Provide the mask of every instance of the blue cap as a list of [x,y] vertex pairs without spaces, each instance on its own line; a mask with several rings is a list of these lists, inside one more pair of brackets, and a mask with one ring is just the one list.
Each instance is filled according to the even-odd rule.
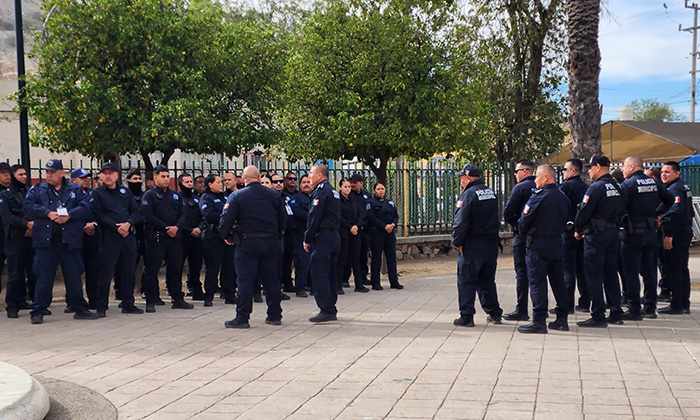
[[59,159],[50,159],[49,162],[48,160],[44,169],[47,171],[53,172],[64,169],[63,166],[62,161]]
[[90,173],[85,170],[86,169],[80,168],[76,168],[71,171],[70,176],[72,178],[82,178],[90,176]]

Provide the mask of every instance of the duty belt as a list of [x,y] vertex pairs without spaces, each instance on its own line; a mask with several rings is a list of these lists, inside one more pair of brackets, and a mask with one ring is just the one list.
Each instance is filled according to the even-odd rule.
[[278,239],[277,235],[269,233],[243,233],[239,235],[241,239],[250,239],[257,238],[261,239],[263,238]]

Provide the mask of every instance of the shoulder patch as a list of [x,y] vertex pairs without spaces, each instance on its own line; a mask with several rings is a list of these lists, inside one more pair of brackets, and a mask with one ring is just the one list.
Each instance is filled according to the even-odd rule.
[[218,203],[222,201],[221,200],[217,198],[218,199],[214,199],[214,203]]
[[335,199],[340,199],[340,197],[338,191],[334,190],[333,191],[333,195]]
[[368,196],[365,194],[363,194],[363,198],[366,199],[368,199]]
[[126,195],[127,191],[125,187],[121,187],[120,189],[120,193],[124,195],[125,193]]
[[70,198],[74,199],[75,197],[76,199],[76,195],[74,191],[71,191],[70,194]]
[[312,206],[317,206],[319,204],[319,200],[318,199],[314,199],[312,202]]
[[523,211],[523,214],[527,215],[528,214],[530,210],[530,206],[526,204]]
[[224,206],[224,210],[226,210],[230,207],[230,203],[227,202]]
[[457,206],[455,207],[460,208],[463,206],[463,202],[464,201],[460,200],[457,202]]
[[198,198],[194,198],[194,202],[197,203],[199,203],[199,199]]
[[585,204],[587,204],[589,200],[589,196],[588,195],[584,195],[582,202]]
[[202,210],[206,209],[207,208],[207,204],[203,204],[202,206]]
[[393,201],[389,200],[388,203],[393,207],[395,207],[395,205]]
[[681,199],[680,196],[676,196],[675,199],[675,203],[677,204],[681,203]]
[[173,194],[173,200],[178,200],[179,198],[178,194]]
[[369,203],[367,203],[365,208],[368,212],[371,208],[371,204]]

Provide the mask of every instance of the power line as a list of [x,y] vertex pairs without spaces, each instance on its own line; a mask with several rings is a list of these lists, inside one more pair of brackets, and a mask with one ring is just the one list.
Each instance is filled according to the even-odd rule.
[[689,9],[693,9],[694,13],[693,27],[683,29],[680,25],[679,27],[679,31],[693,32],[691,59],[691,67],[690,106],[690,122],[695,122],[696,75],[697,71],[696,70],[698,45],[697,39],[698,25],[698,12],[700,8],[697,3],[688,4],[688,0],[685,0],[685,8]]

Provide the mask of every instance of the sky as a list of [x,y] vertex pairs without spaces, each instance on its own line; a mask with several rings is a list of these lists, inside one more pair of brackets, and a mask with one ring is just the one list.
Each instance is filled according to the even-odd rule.
[[[669,105],[689,119],[692,32],[679,31],[679,23],[684,28],[693,27],[693,10],[684,8],[684,0],[603,0],[604,9],[601,17],[599,41],[602,56],[600,82],[600,102],[603,107],[602,121],[617,120],[622,106],[634,100],[654,99]],[[700,105],[696,111],[696,120],[700,120]]]

